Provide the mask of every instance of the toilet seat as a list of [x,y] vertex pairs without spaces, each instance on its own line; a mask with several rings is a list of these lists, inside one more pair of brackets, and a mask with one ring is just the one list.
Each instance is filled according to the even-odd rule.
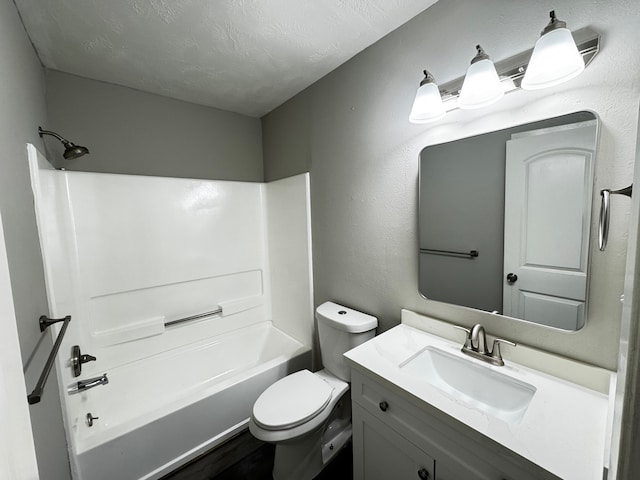
[[266,389],[255,402],[253,410],[253,419],[257,425],[266,430],[277,430],[293,428],[306,422],[315,417],[324,410],[332,398],[333,388],[327,381],[307,370],[302,370],[281,379]]

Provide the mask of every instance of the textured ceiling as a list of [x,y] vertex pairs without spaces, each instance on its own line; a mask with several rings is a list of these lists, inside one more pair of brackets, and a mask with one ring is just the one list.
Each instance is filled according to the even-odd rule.
[[44,65],[49,68],[183,100],[254,116],[264,115],[382,37],[427,8],[438,0],[15,0],[27,31]]

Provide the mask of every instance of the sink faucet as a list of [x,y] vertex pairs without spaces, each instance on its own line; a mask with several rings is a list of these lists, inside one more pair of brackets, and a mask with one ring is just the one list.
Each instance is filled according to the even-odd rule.
[[109,383],[106,373],[98,377],[90,378],[85,380],[81,380],[71,385],[68,389],[68,393],[71,394],[78,393],[95,387],[99,385],[105,385]]
[[487,350],[486,337],[486,333],[484,327],[480,324],[475,324],[472,329],[470,333],[471,347],[472,350],[481,354],[485,354],[489,352]]
[[501,342],[515,347],[516,344],[507,340],[496,338],[493,342],[493,348],[489,351],[486,341],[486,333],[484,327],[478,323],[473,326],[471,330],[458,326],[454,327],[466,331],[467,337],[461,351],[466,354],[487,362],[493,365],[500,366],[504,366],[504,361],[501,354],[500,346]]

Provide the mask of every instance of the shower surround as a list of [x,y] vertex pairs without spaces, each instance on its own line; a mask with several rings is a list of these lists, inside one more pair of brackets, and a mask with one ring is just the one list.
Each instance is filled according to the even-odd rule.
[[[56,364],[74,478],[87,480],[157,478],[246,428],[254,400],[267,386],[292,371],[310,367],[313,325],[309,184],[308,173],[268,184],[58,171],[31,145],[27,145],[51,318],[73,316]],[[97,360],[82,364],[82,375],[73,378],[69,354],[75,344]],[[74,394],[67,391],[75,382],[106,373],[110,383]],[[186,322],[177,322],[184,318],[214,311],[220,312]],[[98,419],[87,422],[88,415]]]

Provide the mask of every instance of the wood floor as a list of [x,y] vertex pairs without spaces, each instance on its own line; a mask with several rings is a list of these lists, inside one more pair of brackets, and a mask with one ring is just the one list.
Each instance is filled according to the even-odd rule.
[[[162,478],[161,480],[272,480],[271,473],[273,466],[275,446],[255,439],[247,430],[227,442],[223,445],[195,459],[186,465]],[[315,480],[352,480],[352,449],[349,443],[321,473]]]

